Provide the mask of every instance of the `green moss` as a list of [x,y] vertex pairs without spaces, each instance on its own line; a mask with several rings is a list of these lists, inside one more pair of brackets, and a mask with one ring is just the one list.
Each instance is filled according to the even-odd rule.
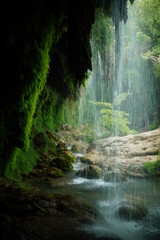
[[96,12],[96,18],[95,23],[93,25],[91,33],[92,37],[92,42],[94,50],[95,51],[100,51],[104,52],[110,45],[111,39],[111,27],[112,23],[111,18],[105,16],[105,14],[104,10],[100,9],[99,8]]
[[7,178],[10,179],[14,179],[15,177],[19,177],[15,175],[18,173],[14,170],[17,170],[17,158],[20,154],[21,153],[21,149],[19,148],[15,148],[13,152],[12,153],[11,157],[9,157],[13,160],[11,162],[10,160],[5,169],[5,173],[4,173]]
[[[56,169],[56,171],[54,173],[54,178],[57,178],[65,176],[64,175],[63,171],[60,169]],[[52,177],[53,177],[53,176],[52,175]]]
[[5,176],[9,179],[15,179],[18,181],[19,178],[20,180],[21,174],[27,174],[32,171],[33,167],[35,166],[38,159],[38,155],[36,151],[33,146],[33,144],[30,144],[29,148],[25,151],[20,150],[22,149],[16,148],[14,153],[13,154],[12,161],[9,162],[5,170]]
[[61,157],[66,159],[67,161],[71,162],[75,162],[76,161],[76,157],[70,152],[68,151],[64,151],[60,153],[60,155]]
[[144,164],[144,169],[147,173],[152,175],[157,174],[155,175],[160,175],[160,160],[159,160],[152,162],[148,162]]
[[[45,128],[55,131],[61,124],[71,122],[77,110],[70,111],[70,98],[76,99],[77,95],[76,91],[82,83],[86,73],[91,66],[90,36],[90,32],[94,18],[94,14],[96,6],[96,1],[80,1],[77,3],[63,1],[49,1],[46,5],[46,1],[33,1],[31,5],[27,0],[23,3],[15,2],[4,9],[5,16],[1,15],[4,21],[1,21],[1,36],[0,40],[1,50],[1,59],[3,59],[1,66],[1,77],[3,84],[0,89],[0,100],[1,104],[0,119],[0,174],[8,176],[15,175],[23,166],[27,172],[28,165],[21,163],[30,151],[30,142],[32,137],[35,132],[45,132]],[[52,88],[47,93],[46,97],[42,94],[46,81]],[[75,22],[76,24],[76,32],[75,29]]]
[[[4,83],[1,89],[0,99],[1,104],[0,131],[0,173],[7,176],[16,173],[21,164],[16,160],[22,151],[27,153],[32,135],[32,131],[44,132],[46,128],[54,131],[67,121],[71,121],[69,114],[69,105],[64,101],[64,97],[75,96],[76,90],[84,78],[86,70],[90,65],[90,56],[86,55],[86,45],[88,48],[90,30],[94,19],[94,6],[92,1],[86,3],[80,2],[79,7],[84,12],[87,6],[90,10],[90,14],[91,19],[86,22],[81,14],[75,14],[77,8],[77,4],[70,4],[65,1],[59,2],[50,1],[47,5],[45,1],[36,1],[31,4],[27,2],[23,4],[16,3],[12,6],[7,6],[7,17],[5,16],[2,26],[2,36],[0,40],[2,48],[1,55],[3,62],[1,66],[1,77]],[[54,90],[52,95],[51,88],[47,98],[42,99],[40,96],[43,90],[47,80]],[[76,34],[77,44],[72,35],[73,29],[76,29],[71,22],[76,18],[78,32]],[[81,38],[80,30],[84,25],[85,33],[81,31],[86,38]],[[71,54],[74,53],[77,48],[77,55]],[[73,39],[76,44],[71,44]],[[74,11],[69,11],[73,7]]]
[[[1,160],[1,171],[7,176],[12,175],[8,173],[13,171],[21,167],[21,162],[18,164],[16,160],[20,154],[21,150],[26,152],[29,148],[32,126],[33,119],[38,99],[45,85],[49,68],[50,57],[49,55],[53,40],[53,28],[50,24],[47,29],[47,33],[43,34],[43,39],[35,39],[31,42],[26,40],[26,45],[24,48],[24,52],[22,52],[20,56],[21,61],[19,64],[17,72],[17,78],[19,78],[19,85],[15,85],[15,89],[14,90],[16,94],[13,103],[8,104],[4,112],[5,118],[6,120],[3,126],[3,131],[0,135],[1,138],[3,134],[11,137],[4,139],[5,148],[7,152],[2,155],[3,163]],[[31,50],[31,44],[33,49],[35,49],[34,54],[34,58],[31,58],[30,54],[33,55],[33,53]],[[27,61],[28,58],[31,61]],[[13,104],[13,107],[9,104]],[[1,147],[4,148],[4,145]]]
[[55,163],[57,168],[61,169],[63,171],[69,171],[73,170],[73,167],[70,161],[70,160],[67,159],[61,156],[58,157],[53,160]]
[[58,93],[50,87],[51,86],[46,85],[41,96],[39,100],[39,104],[37,108],[35,116],[33,120],[33,131],[37,132],[42,131],[40,132],[45,132],[45,128],[53,132],[64,124],[69,123],[67,124],[76,125],[78,122],[78,113],[77,102],[74,102],[73,99],[69,99],[69,98],[65,99]]

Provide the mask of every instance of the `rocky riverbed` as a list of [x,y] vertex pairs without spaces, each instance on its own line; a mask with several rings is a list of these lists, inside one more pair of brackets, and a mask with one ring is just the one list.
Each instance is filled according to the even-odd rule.
[[[88,225],[93,226],[97,221],[103,225],[104,221],[103,214],[104,210],[98,212],[98,208],[93,204],[89,204],[88,200],[85,200],[85,194],[89,198],[95,196],[98,203],[99,195],[94,191],[102,192],[102,196],[107,202],[108,194],[111,187],[111,196],[115,194],[114,186],[115,178],[118,180],[126,181],[128,176],[141,177],[158,176],[158,173],[150,175],[144,168],[144,164],[148,162],[154,163],[158,158],[158,153],[160,145],[160,131],[159,129],[143,133],[121,137],[112,137],[104,139],[100,139],[94,142],[90,141],[92,137],[90,133],[86,138],[85,131],[79,131],[66,125],[59,132],[53,133],[45,131],[49,141],[54,141],[56,148],[54,151],[46,147],[46,140],[44,134],[38,134],[33,141],[39,155],[39,160],[32,171],[28,175],[24,174],[21,180],[24,186],[20,187],[14,182],[10,182],[6,179],[0,178],[0,222],[1,228],[0,235],[0,239],[4,240],[13,239],[32,240],[51,239],[104,239],[108,240],[114,239],[119,240],[118,234],[112,237],[105,235],[98,236],[93,232],[87,232],[83,230],[83,226]],[[43,194],[39,187],[27,186],[29,179],[32,183],[38,178],[41,186],[44,181],[48,183],[54,183],[57,179],[63,179],[68,172],[72,172],[75,161],[80,161],[84,166],[83,170],[76,171],[74,177],[75,182],[80,180],[90,179],[85,184],[92,184],[93,179],[96,189],[90,187],[90,185],[86,188],[74,185],[67,183],[65,194],[54,192],[62,181],[60,180],[58,185],[53,184],[52,192]],[[147,208],[143,207],[144,197],[140,196],[140,205],[138,200],[132,204],[133,198],[132,189],[127,186],[133,183],[129,181],[125,188],[130,191],[124,194],[126,200],[121,202],[116,211],[120,218],[127,220],[132,219],[142,218],[147,215]],[[76,159],[74,152],[80,152],[81,157]],[[99,178],[103,179],[102,185],[98,182]],[[99,204],[103,206],[102,198]],[[131,200],[127,200],[131,193]],[[72,188],[74,188],[74,196],[72,193]],[[133,199],[138,199],[134,192],[135,198]],[[63,182],[65,189],[65,179]],[[109,211],[113,208],[109,206]],[[105,215],[106,219],[108,219],[108,215]],[[125,185],[120,186],[124,189]],[[137,216],[137,208],[139,212]]]
[[0,178],[0,224],[1,228],[0,235],[1,240],[17,239],[15,240],[23,239],[21,240],[28,239],[26,240],[36,239],[36,240],[40,239],[44,240],[45,239],[92,239],[93,235],[87,235],[79,228],[86,224],[93,224],[100,216],[95,210],[94,208],[90,206],[84,201],[77,196],[77,198],[69,196],[58,195],[54,194],[44,195],[39,194],[38,189],[33,189],[29,191],[25,191],[21,189],[14,183],[10,183],[6,180]]

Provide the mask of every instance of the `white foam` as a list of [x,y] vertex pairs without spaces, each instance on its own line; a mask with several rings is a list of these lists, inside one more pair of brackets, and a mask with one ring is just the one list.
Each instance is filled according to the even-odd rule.
[[79,153],[75,153],[75,156],[78,158],[82,158],[84,155],[85,154]]
[[83,183],[86,187],[87,185],[90,186],[91,188],[102,187],[114,187],[115,185],[115,183],[110,182],[106,182],[102,179],[88,179],[80,177],[74,179],[70,182],[69,183],[69,184],[78,185],[83,185]]

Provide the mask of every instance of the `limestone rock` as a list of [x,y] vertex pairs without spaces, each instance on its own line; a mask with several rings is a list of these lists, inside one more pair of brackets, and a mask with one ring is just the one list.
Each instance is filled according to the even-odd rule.
[[[160,129],[154,130],[142,133],[120,137],[111,137],[103,139],[100,139],[94,142],[90,151],[86,155],[85,153],[84,157],[80,160],[86,163],[93,164],[100,166],[106,171],[106,176],[108,171],[116,172],[120,171],[122,175],[127,174],[128,176],[141,177],[148,177],[152,176],[144,170],[144,164],[150,162],[155,162],[158,158],[158,152],[160,148]],[[153,175],[156,176],[156,173]]]

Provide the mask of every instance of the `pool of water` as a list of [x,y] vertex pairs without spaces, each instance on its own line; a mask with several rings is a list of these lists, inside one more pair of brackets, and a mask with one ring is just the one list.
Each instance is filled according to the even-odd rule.
[[[93,226],[85,226],[85,231],[94,233],[98,238],[108,236],[115,236],[119,239],[126,240],[155,240],[160,239],[160,178],[130,178],[125,182],[107,182],[102,179],[88,179],[76,176],[77,171],[85,168],[86,164],[81,163],[80,159],[83,155],[78,154],[77,157],[77,162],[73,164],[74,168],[72,172],[67,172],[63,178],[44,181],[37,180],[32,183],[34,186],[38,186],[43,194],[53,193],[58,194],[70,195],[82,198],[86,200],[91,204],[95,206],[98,211],[103,215],[104,219],[104,223],[98,223]],[[148,213],[140,220],[128,220],[122,219],[116,214],[119,207],[123,206],[124,202],[138,203],[143,204],[148,209]]]

